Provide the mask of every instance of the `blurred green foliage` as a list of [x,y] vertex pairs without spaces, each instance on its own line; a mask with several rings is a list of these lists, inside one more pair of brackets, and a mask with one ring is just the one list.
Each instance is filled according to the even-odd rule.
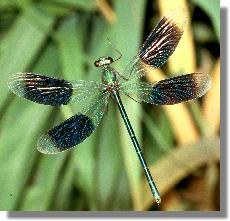
[[[119,70],[135,55],[144,39],[152,28],[151,21],[158,14],[157,1],[138,0],[134,1],[128,0],[123,1],[115,0],[108,1],[116,16],[112,25],[101,12],[99,1],[89,0],[41,0],[37,1],[29,0],[0,0],[0,73],[1,77],[0,86],[1,90],[0,103],[0,210],[31,210],[35,211],[52,210],[134,210],[135,206],[135,197],[141,197],[143,189],[142,182],[144,178],[138,161],[126,131],[123,126],[114,103],[110,102],[108,112],[97,130],[91,137],[74,149],[58,155],[43,155],[36,150],[36,143],[40,135],[56,124],[76,113],[82,104],[74,104],[66,107],[56,108],[36,104],[14,96],[7,87],[7,79],[10,74],[20,72],[35,72],[50,76],[58,76],[72,81],[80,79],[95,80],[100,81],[100,72],[93,67],[93,61],[102,55],[117,56],[107,41],[107,37],[122,52],[123,58],[114,65]],[[174,148],[176,143],[167,117],[159,107],[153,109],[148,106],[141,107],[141,105],[124,98],[125,106],[138,137],[144,148],[147,160],[150,164],[164,157],[167,152]],[[201,48],[203,42],[212,42],[218,48],[220,18],[217,10],[220,4],[216,1],[212,4],[194,0],[189,2],[189,9],[195,12],[197,6],[212,22],[194,24],[194,29],[200,30],[196,38]],[[203,33],[199,25],[205,25],[207,32]],[[215,53],[210,52],[213,60],[218,57]],[[153,206],[149,210],[158,209]],[[199,35],[204,37],[199,41]],[[193,206],[187,208],[194,210]]]

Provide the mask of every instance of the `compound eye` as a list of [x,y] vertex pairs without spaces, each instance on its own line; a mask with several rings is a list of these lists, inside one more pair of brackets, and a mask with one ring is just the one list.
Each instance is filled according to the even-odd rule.
[[113,58],[109,57],[108,58],[109,62],[110,60],[110,64],[114,62]]
[[99,67],[100,64],[98,60],[97,59],[94,63],[95,66],[98,67]]

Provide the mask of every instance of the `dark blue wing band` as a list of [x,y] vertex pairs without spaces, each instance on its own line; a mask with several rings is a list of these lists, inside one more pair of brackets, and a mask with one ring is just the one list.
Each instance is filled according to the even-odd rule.
[[88,116],[83,114],[81,114],[73,116],[52,129],[48,131],[48,133],[42,136],[39,141],[38,144],[38,150],[43,153],[53,154],[58,153],[73,147],[77,145],[83,141],[88,137],[89,137],[94,130],[95,130],[95,126],[92,121]]
[[56,106],[68,104],[71,98],[73,92],[73,88],[71,83],[61,79],[53,78],[40,75],[31,73],[17,73],[19,74],[12,75],[9,82],[9,87],[16,95],[41,104]]

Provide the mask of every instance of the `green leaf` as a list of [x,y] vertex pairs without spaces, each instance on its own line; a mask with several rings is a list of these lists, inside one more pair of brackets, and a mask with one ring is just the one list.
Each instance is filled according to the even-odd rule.
[[20,210],[29,211],[40,211],[49,210],[51,202],[52,202],[52,198],[55,197],[54,194],[57,186],[58,178],[59,175],[61,171],[61,168],[67,155],[67,153],[61,153],[63,154],[55,155],[43,155],[40,163],[38,168],[36,172],[36,177],[32,185],[28,188],[26,196],[20,209]]
[[57,186],[55,193],[54,192],[53,203],[52,208],[54,208],[54,210],[69,210],[70,207],[71,209],[71,203],[72,197],[71,193],[74,188],[74,181],[76,174],[76,170],[74,164],[74,156],[73,152],[69,151],[69,154],[71,154],[70,158],[68,158],[68,162],[67,165],[64,170],[60,171],[59,172],[59,178],[57,182],[58,182],[56,188]]
[[[0,107],[2,106],[9,92],[7,85],[7,80],[9,75],[13,73],[21,72],[25,71],[32,62],[34,58],[40,49],[44,41],[47,37],[47,33],[51,28],[55,19],[42,14],[35,16],[39,19],[39,23],[35,22],[29,17],[25,14],[23,14],[18,17],[10,31],[4,38],[0,47],[0,65],[1,67],[0,72],[1,78],[0,85],[2,89],[1,94],[0,103]],[[39,14],[41,12],[34,10],[34,15],[35,13]],[[43,25],[39,27],[38,23]]]
[[84,64],[83,39],[84,36],[82,31],[83,29],[83,24],[85,24],[85,22],[78,16],[79,17],[74,16],[70,16],[61,23],[58,31],[55,36],[58,43],[59,50],[61,63],[62,65],[62,72],[66,79],[70,80],[74,80],[83,79],[84,77]]
[[25,185],[29,176],[32,171],[32,167],[34,163],[37,151],[36,148],[36,142],[38,138],[36,135],[39,128],[41,128],[41,119],[45,118],[49,112],[45,108],[38,105],[26,102],[19,98],[17,98],[10,106],[2,121],[1,126],[0,153],[0,166],[1,170],[0,183],[1,187],[0,198],[0,210],[12,210],[16,209],[17,203],[21,193],[24,189],[24,185]]
[[79,0],[50,0],[50,2],[53,2],[55,4],[59,4],[65,6],[65,5],[69,7],[75,7],[85,10],[94,10],[96,7],[96,1],[94,0],[83,0],[85,1]]

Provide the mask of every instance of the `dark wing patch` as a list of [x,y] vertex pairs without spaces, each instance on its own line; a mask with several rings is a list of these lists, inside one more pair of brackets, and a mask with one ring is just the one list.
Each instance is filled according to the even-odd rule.
[[160,105],[167,105],[176,104],[185,101],[191,100],[202,96],[210,89],[212,82],[211,78],[208,74],[192,73],[193,74],[188,74],[170,78],[168,79],[162,80],[156,83],[138,82],[122,84],[120,91],[123,93],[140,102],[144,101],[148,103]]
[[90,136],[93,131],[95,130],[95,126],[89,116],[83,114],[79,114],[74,116],[73,116],[52,129],[48,131],[48,133],[43,135],[39,140],[38,143],[38,150],[43,153],[48,154],[55,154],[71,148],[85,140],[86,138]]
[[68,104],[71,98],[73,92],[73,88],[71,83],[61,79],[53,78],[40,75],[32,73],[16,73],[18,74],[11,75],[9,80],[8,85],[12,92],[16,94],[16,95],[41,104],[56,106]]
[[157,68],[161,66],[168,60],[169,56],[173,53],[179,42],[182,36],[184,27],[186,20],[185,12],[182,10],[176,10],[176,11],[162,18],[161,20],[150,34],[144,43],[140,51],[139,57],[145,64],[150,65],[155,68]]
[[204,95],[211,86],[211,79],[209,75],[193,73],[194,74],[189,74],[175,77],[160,81],[154,85],[150,94],[149,93],[149,98],[144,98],[146,99],[151,103],[163,105],[167,105],[176,104],[185,101],[191,100],[201,96]]

